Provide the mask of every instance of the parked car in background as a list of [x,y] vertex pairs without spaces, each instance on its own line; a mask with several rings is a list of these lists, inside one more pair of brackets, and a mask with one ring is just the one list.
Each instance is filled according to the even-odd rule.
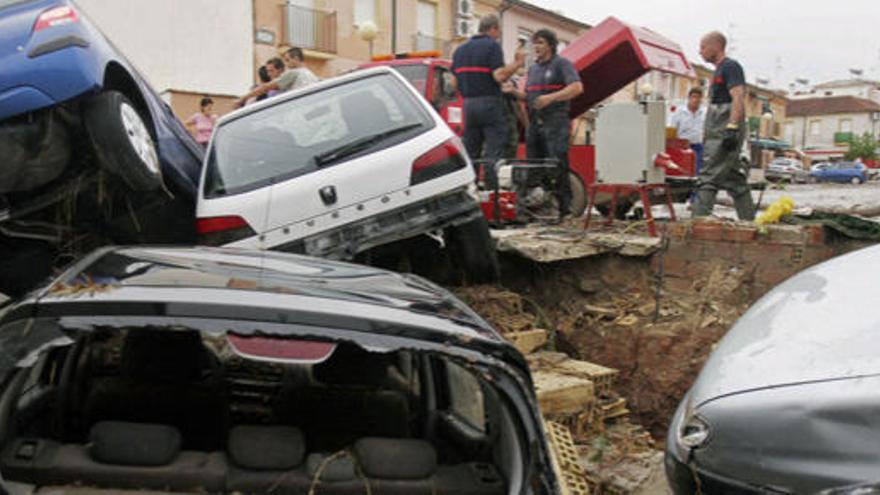
[[769,181],[779,182],[802,183],[807,183],[809,176],[808,172],[804,168],[803,164],[798,159],[779,157],[771,161],[765,172],[765,179]]
[[[878,315],[868,310],[874,303],[880,277],[880,247],[870,247],[814,266],[785,281],[756,302],[718,344],[672,418],[666,449],[666,468],[669,481],[677,494],[707,493],[816,493],[822,490],[877,481],[880,462],[880,417],[876,392],[880,386],[880,362],[876,355]],[[832,493],[874,493],[855,490]]]
[[197,228],[202,244],[278,250],[336,259],[350,259],[375,248],[423,236],[441,239],[471,282],[487,282],[498,277],[498,263],[486,221],[476,198],[473,167],[460,140],[431,107],[399,73],[387,67],[376,67],[344,75],[243,108],[220,119],[208,149],[197,208]]
[[565,493],[544,430],[527,362],[518,350],[451,293],[420,278],[352,264],[272,252],[234,249],[105,247],[87,257],[50,284],[8,307],[0,317],[0,432],[0,491],[7,493],[130,493],[310,493],[320,484],[319,493],[431,493],[484,495]]
[[184,242],[196,240],[192,222],[198,178],[203,152],[168,106],[128,62],[70,0],[0,0],[0,243],[0,292],[18,294],[47,275],[55,259],[64,258],[86,246],[108,242]]
[[862,164],[858,164],[854,162],[837,162],[830,163],[823,167],[810,173],[810,180],[816,182],[831,182],[860,184],[868,181],[867,168]]

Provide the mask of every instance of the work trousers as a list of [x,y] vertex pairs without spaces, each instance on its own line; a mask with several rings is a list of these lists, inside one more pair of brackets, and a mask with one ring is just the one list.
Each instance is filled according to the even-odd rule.
[[732,196],[738,218],[742,220],[753,220],[755,216],[755,208],[747,181],[748,170],[743,166],[739,158],[741,148],[746,136],[746,129],[743,121],[740,125],[736,146],[734,150],[725,150],[722,145],[725,130],[730,118],[731,104],[711,104],[706,115],[704,135],[704,158],[697,182],[697,199],[693,207],[693,217],[709,216],[712,212],[718,191],[725,190]]
[[530,115],[526,143],[528,159],[557,159],[557,187],[556,194],[560,209],[560,216],[570,213],[572,197],[571,186],[569,179],[569,163],[568,158],[570,139],[570,120],[567,112],[556,112],[545,114],[534,110]]
[[485,171],[484,179],[488,187],[493,188],[496,181],[495,164],[503,154],[508,134],[507,112],[501,96],[485,96],[483,97],[469,97],[464,99],[465,126],[463,137],[465,147],[475,166],[477,175],[479,178],[479,163],[483,164]]

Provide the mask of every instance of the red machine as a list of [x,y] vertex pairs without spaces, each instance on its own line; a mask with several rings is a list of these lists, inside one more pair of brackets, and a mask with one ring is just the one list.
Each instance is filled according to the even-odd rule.
[[[571,117],[574,119],[648,72],[654,70],[691,77],[696,75],[678,44],[648,29],[629,25],[613,17],[610,17],[573,41],[560,55],[570,59],[579,73],[584,86],[584,93],[571,101]],[[464,127],[463,101],[449,82],[452,77],[449,60],[439,58],[439,52],[414,52],[393,56],[374,57],[373,62],[361,66],[389,65],[406,77],[434,106],[455,132],[460,135]],[[587,203],[587,186],[596,182],[595,148],[592,144],[571,146],[569,154],[573,199],[572,208],[578,216],[585,210]],[[685,140],[669,139],[666,143],[666,151],[672,162],[666,169],[667,181],[674,190],[689,188],[695,172],[695,157]],[[490,220],[494,219],[493,212],[498,209],[488,205],[484,210]],[[516,196],[507,195],[506,201],[516,202]],[[524,157],[524,146],[520,145],[519,155]]]

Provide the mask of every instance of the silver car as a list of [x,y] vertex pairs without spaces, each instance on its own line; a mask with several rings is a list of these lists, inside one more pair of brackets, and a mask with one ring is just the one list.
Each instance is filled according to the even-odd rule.
[[809,179],[809,174],[800,161],[792,158],[776,158],[769,164],[765,174],[765,178],[770,181],[788,182],[795,183],[806,183]]
[[880,271],[880,247],[871,247],[817,265],[787,280],[759,300],[722,339],[674,414],[667,439],[666,466],[668,480],[677,494],[701,493],[814,493],[831,488],[880,480],[880,361],[877,350],[880,319],[868,309],[875,303]]

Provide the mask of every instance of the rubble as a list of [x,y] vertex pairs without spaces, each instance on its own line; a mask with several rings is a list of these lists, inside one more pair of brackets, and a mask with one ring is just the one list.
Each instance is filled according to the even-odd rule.
[[601,254],[614,253],[626,256],[646,257],[659,250],[661,239],[623,233],[607,232],[586,232],[576,225],[569,228],[536,226],[517,229],[493,230],[492,235],[496,242],[497,251],[511,253],[538,262],[545,263],[596,256]]

